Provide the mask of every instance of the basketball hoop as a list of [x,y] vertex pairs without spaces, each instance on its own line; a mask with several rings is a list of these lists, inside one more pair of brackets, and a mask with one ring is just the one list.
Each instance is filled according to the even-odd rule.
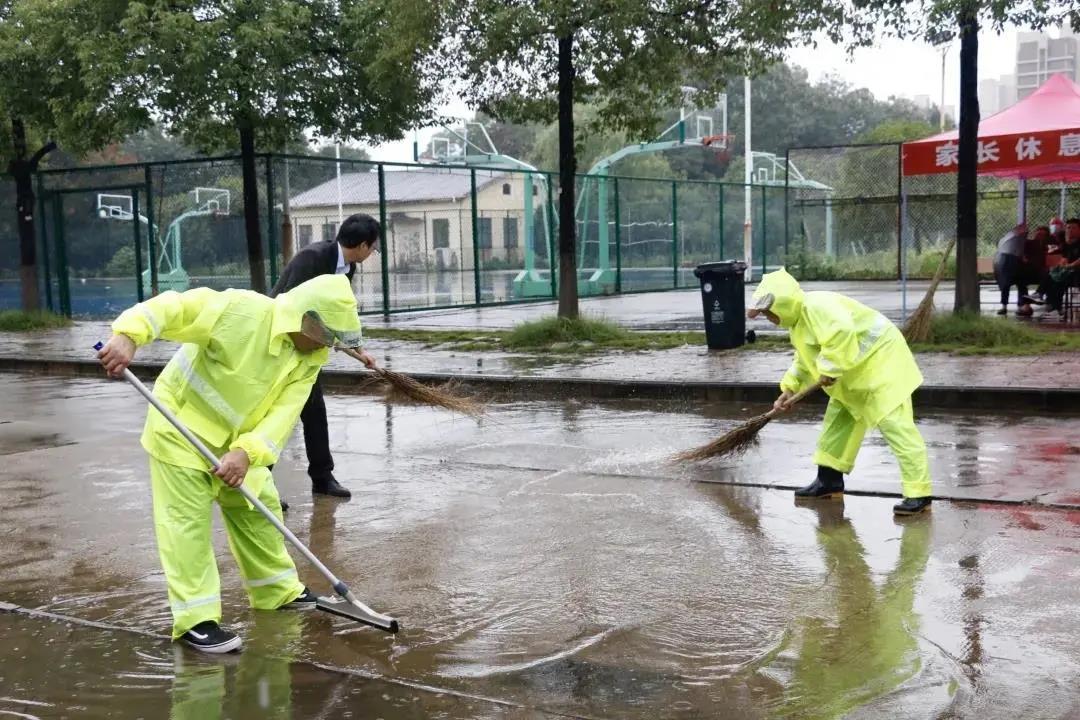
[[731,156],[731,146],[735,137],[734,134],[721,134],[717,135],[708,135],[701,138],[702,146],[712,148],[716,153],[718,159],[724,162],[728,161]]

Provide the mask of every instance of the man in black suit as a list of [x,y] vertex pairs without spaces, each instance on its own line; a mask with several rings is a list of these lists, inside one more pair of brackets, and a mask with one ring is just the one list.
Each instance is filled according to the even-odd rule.
[[[286,292],[308,280],[323,274],[345,274],[351,281],[357,264],[364,261],[377,249],[381,229],[378,221],[366,214],[354,214],[345,219],[337,233],[336,242],[326,241],[314,243],[300,250],[286,266],[279,280],[270,293],[271,297]],[[321,385],[317,378],[301,414],[313,493],[349,498],[351,492],[339,484],[333,474],[334,462],[330,452],[326,411]],[[361,350],[365,365],[371,369],[376,365],[374,357]]]

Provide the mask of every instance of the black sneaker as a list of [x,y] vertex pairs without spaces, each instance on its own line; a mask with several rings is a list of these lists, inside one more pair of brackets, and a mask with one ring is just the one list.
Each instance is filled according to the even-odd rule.
[[825,498],[842,498],[844,490],[843,473],[834,469],[819,465],[817,478],[809,485],[794,492],[797,499]]
[[192,648],[205,653],[221,654],[232,652],[241,649],[242,641],[239,636],[223,629],[214,621],[205,621],[192,628],[180,637],[180,641]]
[[351,498],[351,492],[346,488],[340,485],[333,475],[312,479],[312,493],[319,494],[342,498]]
[[930,497],[921,497],[919,498],[904,498],[902,502],[895,505],[893,509],[895,515],[904,516],[919,514],[930,509],[932,501]]
[[291,602],[287,603],[279,608],[285,610],[311,610],[316,608],[317,598],[306,586],[303,593]]

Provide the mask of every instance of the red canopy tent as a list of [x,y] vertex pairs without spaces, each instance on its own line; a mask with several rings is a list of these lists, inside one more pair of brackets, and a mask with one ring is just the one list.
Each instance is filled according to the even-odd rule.
[[[1080,182],[1080,86],[1063,74],[1053,76],[1035,92],[1020,102],[980,122],[978,137],[978,174],[1025,180],[1035,179],[1050,182]],[[953,131],[902,144],[902,168],[904,177],[956,172],[958,161],[958,131]]]

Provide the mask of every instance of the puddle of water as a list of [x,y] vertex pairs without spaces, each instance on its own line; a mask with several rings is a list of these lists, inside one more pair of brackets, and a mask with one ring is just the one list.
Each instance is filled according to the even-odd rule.
[[[515,403],[496,406],[481,424],[418,407],[393,407],[371,397],[331,396],[328,401],[339,478],[356,493],[348,504],[309,496],[299,435],[290,445],[276,478],[283,495],[294,503],[286,521],[306,543],[375,607],[402,619],[403,631],[393,637],[318,613],[295,615],[249,611],[222,532],[215,532],[215,550],[222,575],[224,622],[244,635],[247,652],[221,661],[203,659],[151,638],[0,614],[0,711],[42,717],[368,717],[519,718],[544,716],[654,718],[987,716],[1006,708],[1024,716],[1069,717],[1080,675],[1073,620],[1080,605],[1080,523],[1063,511],[938,503],[930,516],[894,523],[886,499],[848,497],[845,502],[796,507],[789,492],[709,484],[701,480],[795,484],[806,480],[819,415],[811,410],[768,428],[759,447],[739,462],[686,467],[668,464],[669,453],[705,441],[759,409],[730,405]],[[82,421],[63,426],[78,444],[10,456],[0,472],[0,495],[8,499],[0,541],[16,550],[0,561],[0,599],[118,626],[166,632],[169,618],[149,517],[144,460],[134,435]],[[933,415],[921,419],[941,486],[976,489],[985,496],[1080,492],[1056,450],[1080,429],[1077,419]],[[108,406],[110,424],[141,426],[141,402],[114,385],[85,402],[42,386],[32,421],[66,411],[76,419]],[[868,489],[897,490],[896,471],[881,440],[871,438],[852,481]],[[323,581],[301,564],[301,577],[324,593]]]

